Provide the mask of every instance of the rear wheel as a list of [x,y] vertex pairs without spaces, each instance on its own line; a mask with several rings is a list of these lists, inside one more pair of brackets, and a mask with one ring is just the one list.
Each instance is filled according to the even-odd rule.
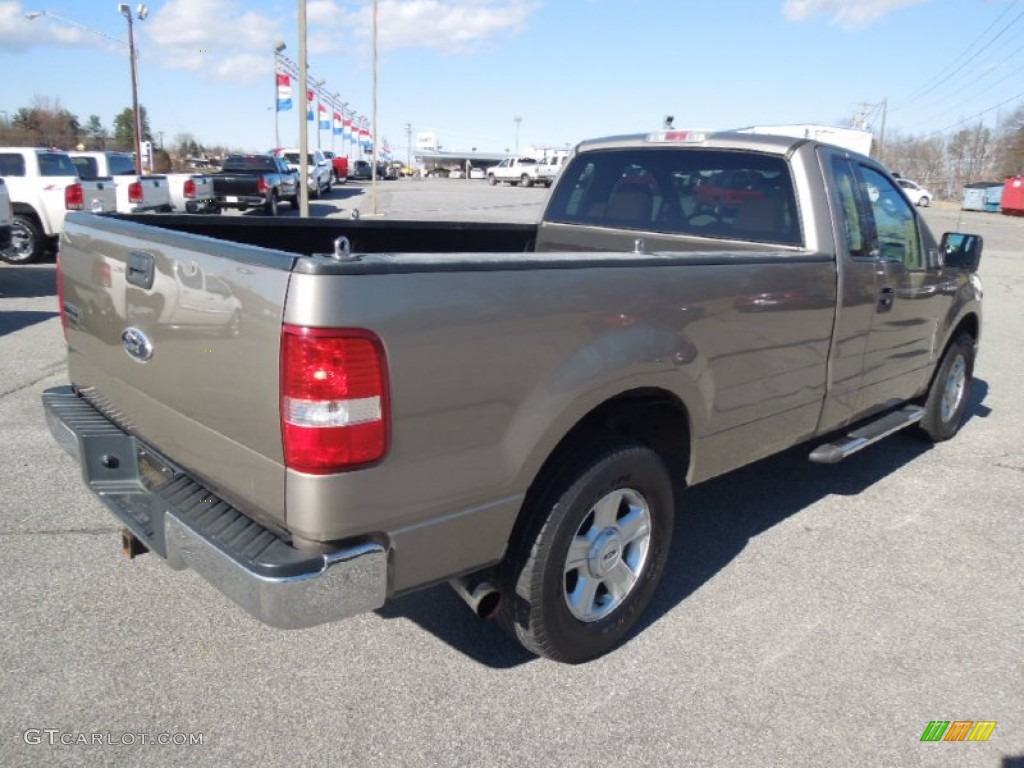
[[654,451],[634,442],[601,442],[602,447],[576,454],[575,460],[563,463],[538,494],[527,500],[523,513],[528,521],[499,571],[502,625],[531,652],[562,662],[579,663],[603,655],[620,643],[647,607],[661,576],[667,558],[673,525],[674,499],[672,483],[664,463]]
[[276,217],[279,212],[279,199],[276,192],[272,191],[268,199],[264,205],[264,213],[269,216]]
[[12,222],[12,241],[11,246],[8,250],[0,251],[0,258],[10,263],[19,264],[25,264],[33,262],[41,258],[46,249],[46,238],[37,220],[32,216],[25,214],[16,214]]
[[975,351],[973,340],[968,334],[961,333],[949,345],[933,380],[924,404],[925,413],[919,424],[920,429],[933,443],[951,439],[959,430],[963,422],[970,397]]

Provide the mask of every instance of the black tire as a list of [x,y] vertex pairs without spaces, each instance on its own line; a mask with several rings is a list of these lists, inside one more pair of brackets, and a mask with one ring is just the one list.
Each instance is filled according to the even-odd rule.
[[16,264],[28,264],[36,261],[44,255],[47,247],[47,240],[38,222],[34,216],[26,214],[16,214],[12,222],[12,243],[10,248],[6,250],[0,250],[0,258],[9,263]]
[[924,416],[918,425],[921,433],[933,442],[942,442],[956,435],[963,423],[970,399],[975,357],[975,346],[972,337],[965,333],[959,333],[948,347],[932,381],[924,403]]
[[489,185],[493,186],[497,185],[498,181],[496,177],[492,174],[491,173],[488,177]]
[[527,188],[531,187],[533,183],[533,179],[527,174],[522,174],[520,181],[522,186]]
[[[580,663],[608,653],[623,640],[649,603],[663,571],[671,539],[674,511],[673,485],[666,466],[657,453],[638,443],[608,439],[589,446],[570,460],[559,464],[538,489],[532,490],[523,508],[526,524],[517,533],[504,563],[499,567],[497,580],[502,594],[499,621],[528,651],[560,662]],[[573,549],[576,566],[572,567],[569,559]]]
[[926,196],[922,196],[918,202],[918,207],[928,207],[930,203],[930,199]]
[[300,206],[300,203],[298,195],[296,195],[289,198],[288,197],[288,201],[293,211],[294,210],[298,210]]
[[279,199],[276,191],[271,191],[271,192],[264,206],[264,212],[266,216],[276,217],[279,213]]

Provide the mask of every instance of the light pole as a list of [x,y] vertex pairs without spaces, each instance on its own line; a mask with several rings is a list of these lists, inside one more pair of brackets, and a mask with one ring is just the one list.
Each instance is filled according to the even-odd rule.
[[128,3],[119,3],[118,8],[119,12],[127,19],[128,27],[129,50],[131,69],[132,93],[134,116],[134,144],[139,174],[143,173],[143,159],[141,150],[142,132],[142,122],[139,104],[138,93],[137,57],[134,41],[133,21],[135,17],[142,22],[148,15],[148,7],[144,4],[138,5],[136,11],[137,16],[133,17],[132,11]]
[[279,73],[279,59],[281,52],[285,50],[287,46],[284,41],[278,40],[274,46],[274,101],[273,101],[275,113],[275,149],[281,147],[279,131],[279,87],[278,83]]
[[512,119],[516,126],[515,143],[515,153],[517,157],[519,154],[519,133],[520,125],[522,121],[522,116],[517,115]]

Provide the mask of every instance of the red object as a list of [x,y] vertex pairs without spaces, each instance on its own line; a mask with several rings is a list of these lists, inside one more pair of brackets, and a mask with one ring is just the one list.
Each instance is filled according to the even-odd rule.
[[1018,176],[1006,179],[1001,198],[1001,210],[1004,215],[1024,216],[1024,176]]
[[379,338],[367,331],[348,329],[322,329],[283,325],[281,340],[281,400],[280,409],[285,464],[290,469],[313,474],[327,474],[351,469],[379,461],[388,450],[390,417],[385,353]]
[[65,206],[67,210],[84,210],[85,204],[84,189],[80,183],[75,183],[65,187]]
[[262,175],[257,178],[257,191],[261,194],[266,194],[268,190],[268,186],[265,178]]
[[348,157],[335,155],[332,159],[332,165],[335,172],[335,177],[344,182],[348,175]]
[[184,182],[183,189],[183,196],[187,199],[194,199],[196,196],[196,185],[194,179],[188,179]]
[[144,198],[142,185],[140,181],[136,181],[131,183],[128,188],[128,200],[130,204],[139,204],[143,203]]

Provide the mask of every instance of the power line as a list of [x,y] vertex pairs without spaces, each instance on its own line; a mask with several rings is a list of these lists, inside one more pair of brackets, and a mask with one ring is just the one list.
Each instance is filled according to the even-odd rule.
[[[976,59],[987,50],[1014,25],[1024,17],[1024,11],[1021,12],[1002,28],[988,44],[982,47],[969,58],[958,66],[954,63],[941,70],[939,74],[930,80],[907,101],[902,103],[898,109],[903,109],[914,104],[926,95],[934,91],[964,70],[966,66]],[[1021,0],[1014,0],[992,24],[973,42],[967,48],[955,61],[968,53],[980,39],[984,37],[1013,6]]]
[[942,133],[971,121],[1018,99],[1024,99],[1024,91],[995,105],[964,119],[938,130],[937,133]]

